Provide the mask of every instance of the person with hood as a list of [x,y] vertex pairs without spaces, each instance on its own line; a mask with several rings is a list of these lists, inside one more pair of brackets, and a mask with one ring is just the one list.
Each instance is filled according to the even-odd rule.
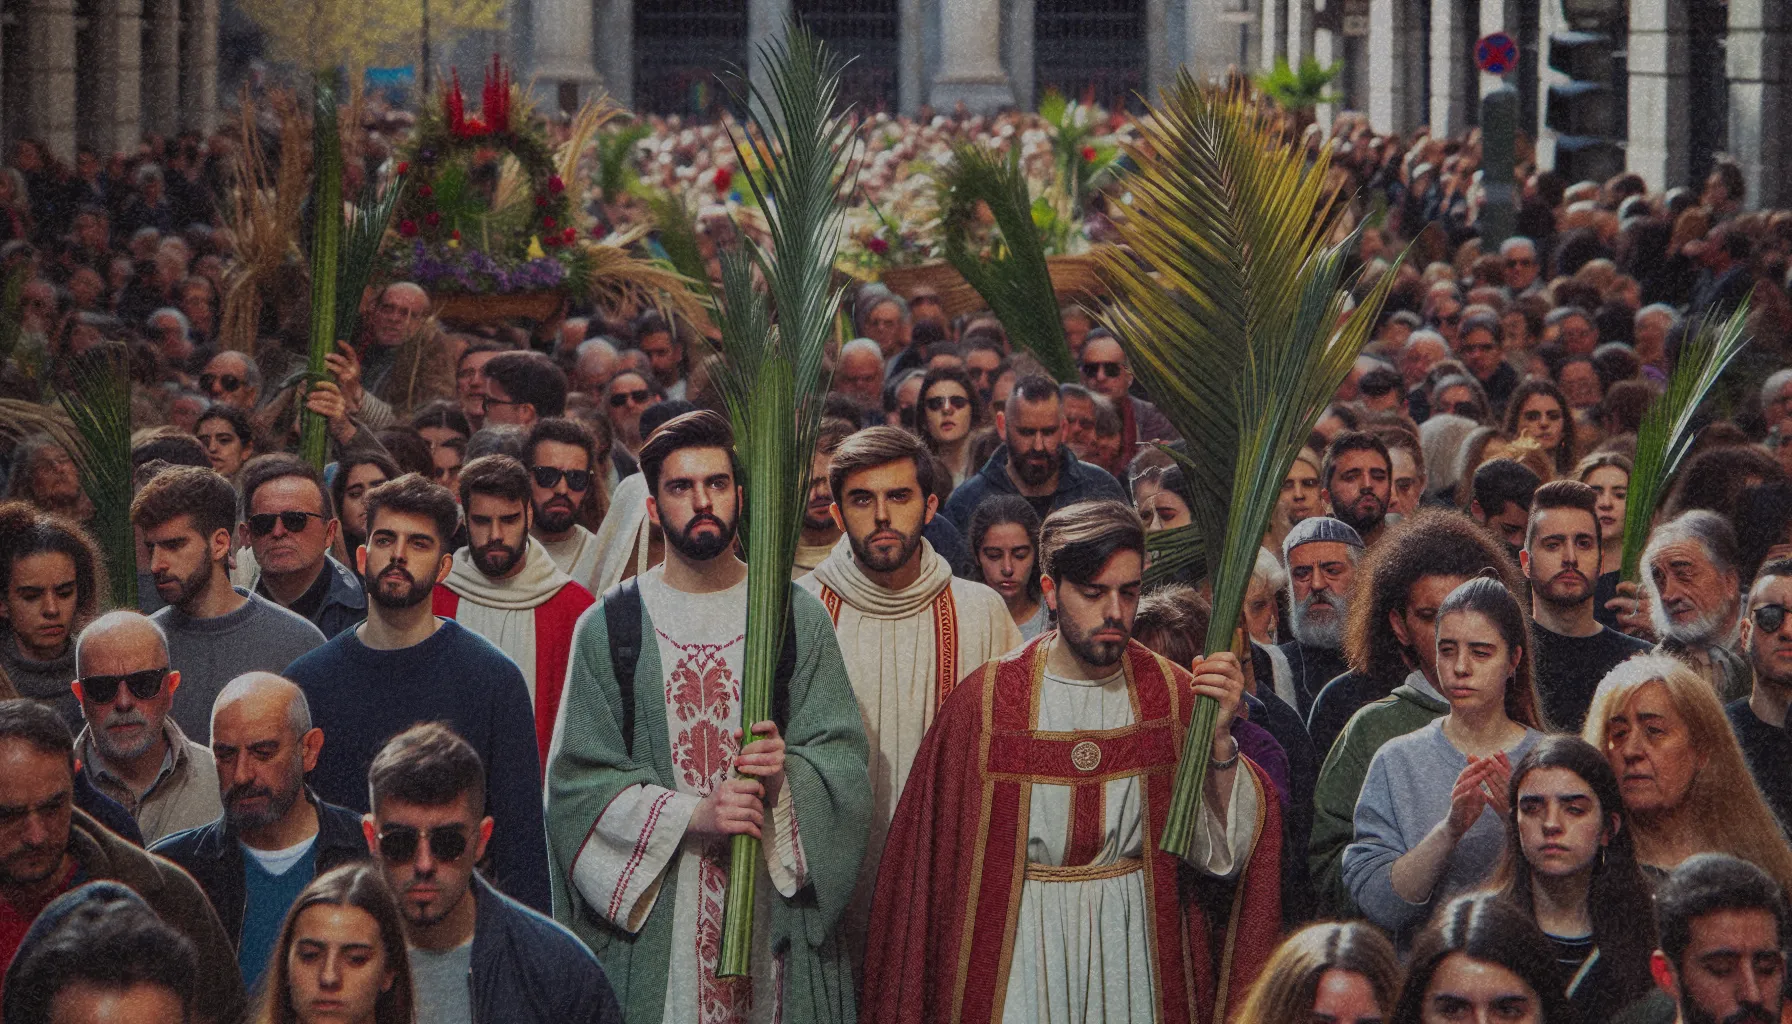
[[592,594],[561,570],[540,543],[531,541],[532,506],[529,473],[518,460],[501,454],[476,458],[462,469],[460,481],[461,504],[467,521],[468,546],[457,553],[449,573],[433,594],[434,613],[454,620],[488,640],[516,662],[532,697],[540,755],[545,759],[559,707],[574,630],[580,615],[595,602]]
[[128,1021],[176,1021],[186,1024],[193,1019],[198,987],[198,959],[191,941],[166,923],[131,889],[115,882],[95,880],[59,896],[29,925],[12,968],[5,973],[4,1024],[111,1024]]

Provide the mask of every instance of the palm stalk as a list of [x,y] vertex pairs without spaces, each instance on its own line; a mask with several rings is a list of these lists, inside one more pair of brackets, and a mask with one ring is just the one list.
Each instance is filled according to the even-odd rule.
[[1692,426],[1699,407],[1749,340],[1744,333],[1751,303],[1747,297],[1726,322],[1706,317],[1683,346],[1664,393],[1650,405],[1640,424],[1629,484],[1623,531],[1621,579],[1637,581],[1641,555],[1649,535],[1656,510],[1669,482],[1697,436]]
[[[742,710],[742,730],[770,718],[774,678],[788,622],[790,581],[809,469],[828,383],[823,357],[841,299],[831,274],[842,232],[844,156],[854,131],[845,116],[834,114],[841,66],[819,39],[793,23],[780,39],[760,45],[759,56],[767,70],[764,86],[746,86],[751,129],[774,157],[748,182],[766,216],[770,246],[762,246],[743,230],[743,249],[723,255],[723,293],[716,315],[726,353],[715,379],[728,407],[752,505],[744,526],[748,565],[748,602]],[[739,834],[733,837],[718,975],[743,976],[749,973],[756,876],[760,860],[759,841]],[[755,276],[763,280],[768,295],[754,288]],[[734,139],[745,164],[744,140]]]
[[[1034,221],[1027,181],[1019,165],[1019,147],[1012,149],[1007,157],[999,157],[976,145],[957,145],[951,164],[940,175],[944,257],[989,305],[1014,342],[1030,351],[1061,384],[1077,381],[1074,360],[1065,335],[1043,245]],[[981,208],[986,206],[1002,236],[992,252],[984,253],[974,244],[973,230],[981,218]]]
[[[1348,307],[1346,257],[1356,237],[1333,246],[1334,198],[1325,187],[1330,149],[1309,164],[1246,93],[1206,92],[1184,71],[1141,125],[1141,141],[1131,154],[1137,167],[1125,183],[1134,199],[1120,231],[1129,251],[1101,256],[1118,302],[1104,319],[1128,352],[1133,370],[1186,441],[1167,450],[1189,476],[1195,501],[1192,518],[1213,583],[1212,619],[1205,643],[1208,655],[1230,649],[1256,552],[1288,470],[1306,437],[1366,340],[1394,276],[1386,274],[1358,307]],[[1180,856],[1189,850],[1206,775],[1218,705],[1202,698],[1186,737],[1161,847]]]
[[[325,378],[327,371],[326,357],[334,350],[338,309],[338,275],[343,229],[342,202],[343,167],[334,90],[329,80],[335,72],[319,71],[315,84],[313,122],[313,159],[315,175],[312,197],[311,278],[311,331],[306,378],[306,388]],[[305,410],[301,417],[300,455],[321,470],[327,461],[328,439],[326,422],[320,414]]]
[[375,181],[370,180],[365,186],[350,216],[341,239],[337,272],[335,326],[337,339],[354,339],[363,294],[371,277],[378,253],[407,180],[405,176],[397,176],[382,192]]

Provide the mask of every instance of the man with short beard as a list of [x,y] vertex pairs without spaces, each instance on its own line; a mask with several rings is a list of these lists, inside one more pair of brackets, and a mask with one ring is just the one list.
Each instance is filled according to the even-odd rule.
[[1339,433],[1326,448],[1320,475],[1322,505],[1330,509],[1330,515],[1354,530],[1368,549],[1380,539],[1392,498],[1392,462],[1385,444],[1371,433],[1353,430]]
[[[1184,670],[1131,639],[1143,575],[1145,532],[1135,511],[1119,501],[1074,504],[1044,520],[1039,545],[1044,600],[1055,610],[1058,628],[966,676],[940,710],[916,756],[883,853],[867,948],[859,1019],[870,1024],[919,1020],[1051,1020],[1068,971],[1100,997],[1079,1020],[1156,1021],[1223,1019],[1215,991],[1240,991],[1259,972],[1281,933],[1279,854],[1283,813],[1268,775],[1240,753],[1230,727],[1245,685],[1236,656],[1224,651]],[[1209,760],[1191,848],[1184,857],[1165,852],[1158,841],[1191,712],[1201,696],[1219,704],[1211,745],[1188,754]],[[1220,920],[1187,883],[1202,876],[1231,882]],[[1210,959],[1210,940],[1233,955]]]
[[457,552],[449,576],[434,590],[434,613],[455,621],[492,642],[516,663],[530,692],[534,708],[539,754],[545,759],[559,707],[574,628],[580,615],[595,602],[590,592],[559,569],[541,545],[532,542],[529,533],[533,509],[529,475],[520,462],[506,455],[489,455],[474,459],[461,472],[460,493],[468,530],[468,546]]
[[446,548],[458,525],[459,507],[450,492],[411,473],[371,489],[366,496],[368,538],[356,561],[369,597],[368,619],[291,664],[284,674],[303,690],[316,724],[329,738],[309,778],[320,799],[364,813],[369,805],[367,769],[387,739],[419,722],[444,722],[474,745],[485,765],[487,805],[499,831],[490,846],[489,881],[506,894],[544,913],[551,905],[543,827],[540,760],[529,691],[516,664],[493,644],[454,620],[436,617],[430,602],[435,586],[447,578],[454,560]]
[[996,429],[1005,439],[981,469],[954,489],[943,511],[961,535],[967,533],[970,517],[986,495],[993,493],[1018,494],[1028,499],[1043,520],[1051,511],[1082,501],[1096,499],[1125,500],[1126,496],[1115,478],[1096,465],[1079,460],[1065,442],[1064,408],[1058,385],[1045,377],[1033,375],[1017,380],[1003,408],[996,412]]
[[1343,651],[1343,636],[1356,564],[1363,552],[1363,542],[1355,530],[1334,517],[1316,516],[1303,519],[1290,530],[1283,544],[1284,563],[1291,579],[1290,627],[1294,638],[1278,646],[1291,668],[1296,710],[1304,717],[1311,712],[1313,700],[1329,681],[1349,670]]
[[1768,562],[1759,572],[1748,596],[1747,607],[1740,628],[1740,645],[1753,671],[1753,686],[1748,697],[1734,700],[1725,709],[1754,779],[1778,817],[1783,831],[1792,832],[1792,737],[1785,729],[1788,708],[1792,703],[1792,613],[1792,560],[1780,559]]
[[86,723],[75,743],[82,771],[100,792],[119,802],[136,820],[146,843],[207,822],[219,813],[218,779],[211,752],[189,739],[169,713],[182,673],[171,670],[166,639],[154,621],[136,612],[120,610],[101,616],[83,630],[76,641],[76,669],[79,676],[72,685]]
[[833,455],[843,441],[855,432],[856,426],[845,419],[831,419],[823,421],[810,464],[809,487],[803,512],[801,529],[793,566],[793,579],[799,579],[811,572],[833,551],[843,532],[832,513],[833,499],[829,484],[829,471]]
[[1555,729],[1579,733],[1598,683],[1612,668],[1650,645],[1601,625],[1594,617],[1594,584],[1600,560],[1601,543],[1596,494],[1590,486],[1575,480],[1557,480],[1535,490],[1519,565],[1531,584],[1533,667],[1536,687],[1547,722]]
[[846,537],[799,586],[820,598],[830,615],[869,736],[876,747],[871,780],[874,810],[869,848],[860,868],[858,887],[847,917],[849,935],[863,935],[883,840],[914,756],[937,710],[957,683],[971,671],[1021,645],[1022,638],[1000,595],[983,584],[954,577],[950,565],[921,534],[938,509],[932,485],[938,466],[917,437],[894,427],[871,427],[845,438],[833,455],[829,472],[832,517]]
[[[783,1020],[803,1024],[839,1020],[841,1000],[850,1008],[853,977],[840,918],[857,878],[872,813],[864,726],[826,611],[813,596],[791,583],[789,620],[767,720],[741,722],[748,624],[748,567],[733,553],[742,500],[731,428],[716,412],[695,411],[672,418],[652,433],[639,451],[649,516],[665,534],[665,563],[612,587],[580,622],[548,770],[547,806],[558,918],[597,951],[611,977],[624,978],[624,1016],[631,1021],[749,1021],[765,1007],[781,1006]],[[731,839],[738,834],[761,839],[749,979],[719,978],[716,944],[702,937],[719,934]]]
[[1657,1024],[1776,1024],[1781,1021],[1785,1002],[1787,927],[1786,897],[1771,876],[1754,864],[1725,854],[1703,853],[1686,858],[1656,889],[1655,900],[1658,946],[1651,957],[1651,974],[1667,1001],[1658,1007],[1654,998],[1639,1003],[1634,1019]]
[[1658,642],[1656,650],[1680,658],[1713,685],[1721,702],[1729,702],[1747,696],[1752,686],[1749,665],[1730,648],[1736,639],[1740,605],[1739,554],[1734,530],[1726,519],[1713,512],[1695,509],[1655,528],[1643,553],[1643,591]]
[[524,451],[531,482],[532,536],[560,569],[589,591],[595,586],[600,550],[595,534],[581,520],[597,523],[603,516],[597,499],[603,495],[603,484],[599,477],[596,442],[587,428],[576,420],[556,417],[540,420],[531,428]]
[[240,970],[246,986],[253,990],[266,967],[290,905],[312,879],[340,865],[368,857],[357,813],[322,801],[305,786],[304,775],[315,765],[325,737],[312,723],[310,709],[299,687],[278,675],[257,672],[237,677],[219,695],[212,714],[212,754],[218,766],[218,790],[224,812],[211,823],[169,836],[153,846],[154,852],[180,865],[200,884],[236,945]]

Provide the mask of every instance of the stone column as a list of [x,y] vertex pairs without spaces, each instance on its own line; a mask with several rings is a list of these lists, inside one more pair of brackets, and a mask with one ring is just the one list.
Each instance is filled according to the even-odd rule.
[[180,54],[180,92],[181,100],[180,127],[208,134],[217,127],[218,91],[218,46],[219,0],[182,0],[187,26],[184,49]]
[[767,69],[762,63],[759,52],[762,45],[782,36],[785,23],[790,14],[790,0],[748,0],[747,57],[750,82],[770,96]]
[[533,7],[533,40],[532,67],[538,90],[549,109],[562,109],[566,101],[571,100],[574,110],[589,94],[598,76],[593,62],[594,33],[593,26],[594,0],[535,0]]
[[1454,0],[1430,0],[1431,18],[1430,55],[1430,101],[1429,122],[1435,136],[1452,137],[1464,131],[1469,123],[1469,104],[1477,98],[1467,95],[1465,70],[1472,57],[1473,33],[1478,26],[1469,26]]
[[1316,54],[1315,0],[1288,0],[1286,9],[1288,35],[1286,47],[1287,57],[1291,65],[1298,66],[1303,59]]
[[1729,149],[1739,161],[1748,187],[1747,205],[1754,208],[1782,207],[1792,203],[1792,142],[1786,135],[1792,130],[1792,12],[1787,11],[1786,0],[1730,0],[1727,45],[1729,89]]
[[960,101],[973,113],[987,113],[1016,102],[1016,92],[1000,59],[1002,24],[1000,0],[941,0],[938,6],[941,23],[941,63],[933,78],[928,101],[940,112],[949,114]]
[[74,0],[29,0],[21,13],[27,67],[23,71],[27,100],[23,114],[23,133],[39,137],[61,160],[72,160],[76,142],[76,60]]
[[140,62],[142,0],[102,0],[95,11],[90,29],[93,40],[94,107],[90,123],[83,126],[82,139],[103,154],[133,148],[141,137],[141,71]]
[[602,86],[616,103],[625,108],[632,108],[634,79],[634,0],[585,0],[589,4],[595,2],[597,7],[596,48],[597,73]]
[[1271,70],[1278,58],[1287,59],[1287,35],[1288,5],[1292,0],[1260,0],[1260,36],[1262,44],[1260,48],[1258,66],[1263,70]]
[[[1628,41],[1628,96],[1629,138],[1626,153],[1627,169],[1642,175],[1652,192],[1686,184],[1690,167],[1690,134],[1688,120],[1690,97],[1688,17],[1681,3],[1641,3],[1632,5]],[[1763,0],[1768,5],[1780,0]]]
[[925,42],[927,9],[923,0],[898,0],[897,97],[897,111],[905,115],[914,115],[926,100],[925,75]]
[[181,103],[180,84],[180,0],[146,0],[144,15],[149,25],[147,48],[141,55],[142,82],[141,91],[142,131],[170,135],[178,130]]
[[1417,46],[1425,44],[1424,40],[1415,38],[1418,21],[1412,9],[1413,0],[1371,0],[1369,37],[1367,43],[1369,67],[1369,93],[1368,112],[1372,126],[1378,132],[1404,132],[1416,126],[1423,114],[1416,109],[1421,94],[1418,81],[1420,62],[1414,58]]
[[[1029,108],[1037,102],[1035,27],[1036,0],[1008,0],[1004,18],[1006,42],[1006,67],[1016,104]],[[945,3],[955,3],[959,0],[941,0]]]

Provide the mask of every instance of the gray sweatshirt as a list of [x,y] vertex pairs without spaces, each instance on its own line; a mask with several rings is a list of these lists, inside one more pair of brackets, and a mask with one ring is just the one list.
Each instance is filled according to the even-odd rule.
[[211,711],[216,697],[228,682],[245,672],[262,671],[282,674],[296,658],[325,643],[324,635],[308,620],[239,586],[235,591],[248,600],[234,612],[208,619],[195,619],[170,605],[150,616],[167,634],[171,667],[182,675],[172,706],[172,715],[190,740],[208,748]]
[[[1444,737],[1441,718],[1412,733],[1389,740],[1374,756],[1354,811],[1354,839],[1344,852],[1342,870],[1344,882],[1368,920],[1395,933],[1403,950],[1411,932],[1424,923],[1438,902],[1486,882],[1504,849],[1504,823],[1488,806],[1456,845],[1430,899],[1419,903],[1408,902],[1392,889],[1391,870],[1395,861],[1419,844],[1431,830],[1448,816],[1454,783],[1469,761]],[[1520,742],[1507,752],[1514,765],[1542,735],[1528,728]]]

